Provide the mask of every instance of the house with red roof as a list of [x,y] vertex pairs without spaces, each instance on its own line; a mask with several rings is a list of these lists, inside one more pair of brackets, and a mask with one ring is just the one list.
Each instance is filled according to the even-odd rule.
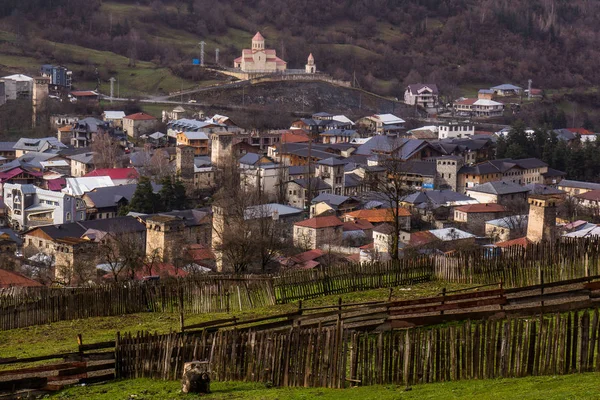
[[507,210],[505,206],[494,203],[485,203],[481,204],[473,204],[461,206],[454,209],[454,221],[460,224],[463,229],[478,236],[483,236],[485,233],[485,222],[503,217],[506,213]]
[[94,177],[107,176],[111,178],[113,182],[116,186],[121,185],[136,183],[139,177],[139,174],[137,170],[133,168],[110,168],[108,169],[96,169],[86,174],[85,177]]
[[18,273],[2,269],[0,269],[0,288],[21,287],[39,287],[44,286],[38,282],[28,278]]
[[123,117],[123,130],[128,136],[133,138],[137,138],[141,135],[150,133],[155,131],[158,120],[154,117],[148,114],[141,112],[133,114]]
[[571,132],[576,135],[579,135],[580,137],[581,142],[594,141],[596,140],[597,134],[584,128],[567,128],[566,130],[570,131]]
[[338,245],[342,242],[343,234],[343,227],[344,223],[336,216],[320,216],[297,222],[294,225],[293,237],[294,245],[300,248],[307,249],[315,249],[320,248],[324,245]]
[[[169,263],[153,263],[144,265],[141,269],[135,271],[133,277],[134,280],[146,280],[150,278],[168,279],[169,278],[182,278],[188,276],[188,272]],[[121,271],[117,274],[121,280],[126,279],[131,279],[130,271]],[[114,281],[114,276],[113,272],[103,275],[103,279],[109,281]]]

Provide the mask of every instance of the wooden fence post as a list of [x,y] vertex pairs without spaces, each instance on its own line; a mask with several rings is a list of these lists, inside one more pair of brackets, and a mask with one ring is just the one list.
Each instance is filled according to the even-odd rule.
[[[444,305],[445,303],[446,292],[446,288],[444,288],[446,287],[442,288],[442,299],[441,304]],[[440,311],[440,315],[442,315],[444,314],[444,310],[443,309]]]

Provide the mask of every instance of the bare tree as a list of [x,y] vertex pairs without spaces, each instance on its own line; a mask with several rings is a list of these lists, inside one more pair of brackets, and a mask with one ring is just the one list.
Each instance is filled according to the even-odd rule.
[[135,279],[135,273],[143,267],[146,261],[145,245],[141,237],[135,233],[125,232],[118,227],[112,227],[101,240],[99,244],[98,253],[100,260],[107,264],[116,283],[124,278]]
[[94,154],[94,164],[96,168],[113,168],[117,166],[119,162],[119,158],[121,154],[121,150],[119,145],[115,139],[107,133],[100,133],[95,136],[91,147]]
[[526,235],[527,231],[527,224],[529,208],[529,205],[526,198],[520,197],[516,197],[504,201],[503,204],[506,208],[508,217],[504,219],[512,237],[521,237]]

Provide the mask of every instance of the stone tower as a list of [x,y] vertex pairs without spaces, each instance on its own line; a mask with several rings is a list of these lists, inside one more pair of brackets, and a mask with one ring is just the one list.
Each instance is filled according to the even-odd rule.
[[458,172],[464,163],[463,157],[453,156],[445,156],[436,159],[436,178],[435,189],[446,187],[450,188],[454,191],[463,193],[464,188],[458,188]]
[[176,166],[177,172],[180,176],[182,181],[187,182],[193,182],[194,176],[194,148],[190,146],[178,146],[176,150]]
[[47,99],[48,99],[49,91],[50,77],[40,76],[39,77],[35,77],[33,82],[32,103],[33,110],[32,117],[32,126],[36,127],[38,123],[40,114],[44,111]]
[[311,52],[308,57],[307,63],[305,67],[306,74],[307,73],[312,74],[316,73],[316,66],[314,58]]
[[218,168],[226,166],[232,159],[233,155],[233,133],[229,132],[220,132],[216,133],[211,133],[211,162],[213,166]]
[[146,219],[146,255],[150,257],[157,256],[159,260],[166,262],[171,261],[174,255],[172,251],[181,249],[177,247],[184,239],[184,234],[185,224],[183,220],[173,216],[161,215],[157,215]]
[[556,237],[556,230],[557,200],[556,198],[550,195],[530,195],[528,199],[529,207],[529,211],[527,231],[527,239],[535,243],[542,241],[554,241]]
[[261,51],[265,49],[265,40],[263,36],[262,36],[260,32],[257,32],[253,38],[252,41],[252,50],[255,51]]

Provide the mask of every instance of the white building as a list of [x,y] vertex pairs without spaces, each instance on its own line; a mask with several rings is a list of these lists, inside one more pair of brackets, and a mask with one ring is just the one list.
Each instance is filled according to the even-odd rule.
[[440,125],[438,128],[438,139],[457,138],[465,138],[471,136],[475,134],[475,125],[466,124],[450,123],[448,124]]
[[240,69],[244,72],[261,72],[270,73],[284,71],[287,69],[287,63],[278,57],[276,55],[276,50],[272,49],[265,49],[265,39],[258,31],[252,39],[252,49],[243,49],[242,56],[235,59],[234,62],[234,68]]
[[422,84],[414,84],[408,85],[404,95],[404,100],[405,104],[411,105],[416,106],[414,105],[420,106],[426,108],[431,108],[435,107],[438,103],[438,98],[439,94],[437,86],[434,84]]
[[7,76],[1,78],[5,83],[5,92],[6,100],[14,100],[22,98],[31,98],[33,90],[33,78],[25,75],[19,74]]
[[23,230],[38,226],[61,224],[71,222],[82,221],[86,219],[86,206],[83,200],[65,193],[51,191],[42,189],[30,184],[14,184],[6,183],[3,188],[4,201],[6,206],[7,219],[15,230]]

